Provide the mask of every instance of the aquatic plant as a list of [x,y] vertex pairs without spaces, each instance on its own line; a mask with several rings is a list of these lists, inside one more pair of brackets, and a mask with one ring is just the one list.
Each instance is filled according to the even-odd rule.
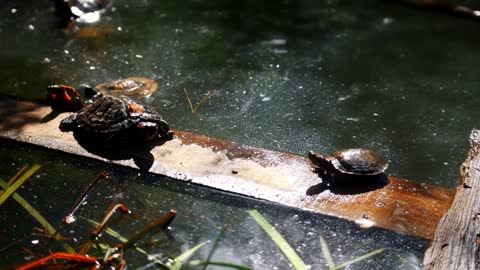
[[[39,254],[31,254],[38,258],[16,268],[26,270],[41,267],[47,269],[69,268],[124,269],[127,263],[123,255],[125,250],[133,249],[143,255],[160,269],[177,270],[181,269],[185,266],[189,268],[201,266],[205,269],[209,264],[243,270],[251,270],[251,268],[226,262],[219,262],[209,261],[224,233],[224,229],[220,232],[206,261],[192,261],[185,265],[193,254],[205,245],[207,241],[198,244],[181,254],[166,261],[151,254],[139,247],[136,243],[145,236],[155,230],[167,231],[177,214],[176,210],[170,210],[141,229],[131,237],[127,238],[109,227],[110,220],[117,213],[128,216],[134,215],[126,205],[119,203],[115,203],[108,208],[101,222],[96,221],[83,216],[79,218],[93,225],[94,229],[89,232],[89,240],[80,246],[73,248],[68,241],[72,240],[61,236],[60,231],[65,227],[76,222],[75,212],[82,206],[89,192],[102,180],[107,180],[110,184],[117,185],[106,173],[102,172],[90,182],[77,198],[67,214],[59,230],[55,229],[37,210],[16,192],[41,166],[33,165],[29,170],[27,165],[20,169],[7,183],[0,179],[0,186],[5,190],[0,192],[1,205],[10,197],[23,206],[44,228],[34,228],[35,232],[32,235],[50,238],[62,242],[65,251],[52,251],[46,245],[46,249],[50,254],[43,256]],[[121,244],[111,244],[106,241],[103,235],[109,235],[118,240]],[[0,249],[2,252],[15,245],[17,242]]]
[[[270,237],[274,242],[277,246],[284,254],[289,261],[296,270],[303,270],[311,268],[306,265],[300,257],[295,251],[288,243],[282,235],[267,221],[263,215],[256,210],[247,211],[250,215]],[[320,235],[320,245],[323,255],[326,259],[329,270],[335,270],[343,268],[366,259],[370,257],[378,254],[384,251],[384,248],[377,249],[348,261],[337,265],[335,263],[325,240]]]

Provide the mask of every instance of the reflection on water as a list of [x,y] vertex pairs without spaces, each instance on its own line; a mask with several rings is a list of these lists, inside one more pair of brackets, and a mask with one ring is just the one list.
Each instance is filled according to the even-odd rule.
[[[120,187],[101,181],[90,192],[86,200],[76,212],[77,222],[65,228],[61,236],[74,238],[73,246],[83,244],[90,236],[88,232],[94,228],[81,217],[101,221],[111,202],[123,203],[132,210],[137,218],[121,218],[109,224],[112,228],[127,238],[170,209],[177,209],[177,215],[168,234],[152,233],[143,238],[139,245],[148,252],[163,258],[176,256],[202,242],[209,241],[192,259],[204,260],[209,256],[217,236],[222,228],[226,228],[225,236],[218,244],[210,260],[234,263],[261,269],[292,269],[285,257],[269,237],[246,212],[251,209],[257,209],[287,240],[311,269],[326,269],[327,262],[323,256],[320,246],[320,236],[325,239],[335,262],[339,264],[380,248],[385,248],[384,252],[352,265],[352,269],[413,269],[419,266],[428,244],[426,240],[373,228],[366,228],[365,222],[359,225],[346,221],[254,200],[230,195],[152,175],[148,175],[98,162],[45,150],[17,143],[0,140],[0,153],[3,161],[0,165],[0,178],[5,180],[14,175],[17,170],[27,164],[41,164],[41,169],[18,190],[18,194],[30,203],[57,228],[81,192],[104,169],[116,182],[121,183]],[[47,254],[44,243],[50,243],[47,238],[31,234],[34,227],[40,227],[33,218],[10,197],[1,207],[0,216],[1,230],[0,249],[21,238],[20,244],[1,251],[0,267],[34,259],[25,249],[36,254]],[[124,256],[130,267],[138,267],[149,263],[142,254],[129,250]],[[114,238],[103,236],[110,243],[117,243]]]
[[[117,0],[96,28],[82,27],[76,31],[64,31],[54,28],[55,19],[42,1],[3,1],[0,22],[0,69],[1,93],[35,99],[43,98],[46,85],[57,83],[78,85],[82,83],[97,84],[131,76],[151,77],[159,82],[161,90],[145,101],[156,107],[174,127],[242,143],[304,155],[311,149],[324,153],[351,147],[363,147],[375,149],[391,160],[390,173],[396,176],[447,186],[456,186],[458,175],[458,168],[466,153],[469,130],[475,126],[480,113],[476,106],[478,97],[474,93],[479,86],[476,70],[480,57],[478,52],[477,23],[440,14],[426,13],[387,1],[261,1],[180,1],[123,1]],[[191,114],[183,91],[186,87],[193,99],[198,100],[209,91],[217,91],[218,95],[202,104],[195,116]]]

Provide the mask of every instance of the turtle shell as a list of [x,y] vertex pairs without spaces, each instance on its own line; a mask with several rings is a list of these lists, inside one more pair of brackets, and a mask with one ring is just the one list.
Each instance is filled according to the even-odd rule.
[[331,163],[335,169],[343,173],[349,174],[364,175],[375,175],[383,173],[387,169],[388,165],[388,161],[387,161],[377,153],[371,150],[365,149],[346,149],[344,150],[336,151],[328,158]]
[[127,97],[123,96],[112,96],[109,95],[101,97],[93,103],[86,106],[75,115],[63,120],[62,123],[66,123],[73,120],[75,124],[72,129],[91,133],[99,133],[104,134],[113,133],[133,127],[137,127],[140,122],[147,122],[160,123],[162,120],[161,116],[150,108],[139,104]]
[[105,95],[121,95],[143,97],[147,97],[152,95],[158,88],[158,83],[150,79],[141,77],[132,77],[124,79],[120,79],[113,82],[96,85],[95,89]]

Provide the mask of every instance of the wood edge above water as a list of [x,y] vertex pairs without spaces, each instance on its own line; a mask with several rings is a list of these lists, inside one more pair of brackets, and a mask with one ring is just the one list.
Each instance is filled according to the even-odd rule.
[[[418,183],[394,177],[388,177],[388,184],[381,188],[355,194],[348,193],[344,194],[330,190],[323,190],[315,194],[307,194],[308,190],[321,182],[321,178],[311,171],[309,163],[305,157],[253,147],[179,130],[174,130],[177,142],[155,147],[152,152],[155,157],[150,172],[164,175],[173,178],[277,203],[288,206],[355,221],[362,226],[375,226],[428,239],[432,238],[436,226],[441,216],[449,209],[455,190]],[[0,137],[37,145],[56,150],[106,161],[106,159],[88,152],[75,142],[72,135],[58,131],[58,121],[65,115],[56,115],[52,118],[50,108],[35,103],[0,99],[0,116],[2,120],[0,127]],[[202,163],[202,172],[193,165],[187,167],[184,163],[196,155]],[[130,160],[117,160],[112,163],[137,168],[136,164]],[[173,155],[172,152],[178,152],[182,155]],[[240,173],[234,171],[238,166]],[[265,179],[260,183],[258,179]]]

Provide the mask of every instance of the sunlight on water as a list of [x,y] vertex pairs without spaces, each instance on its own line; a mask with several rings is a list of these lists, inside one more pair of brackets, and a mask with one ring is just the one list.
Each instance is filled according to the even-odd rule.
[[[131,76],[142,76],[154,79],[160,84],[160,91],[144,101],[157,108],[174,127],[245,144],[302,155],[311,149],[326,154],[342,148],[367,147],[376,150],[391,160],[390,175],[451,187],[457,184],[459,166],[465,157],[468,133],[479,117],[476,90],[479,86],[475,70],[480,57],[476,50],[476,24],[442,15],[417,12],[388,3],[344,1],[285,3],[276,5],[274,10],[263,4],[226,4],[221,1],[192,1],[180,5],[163,1],[130,2],[117,0],[112,9],[107,10],[99,23],[66,30],[54,28],[56,19],[43,4],[7,1],[0,22],[1,93],[33,99],[42,99],[48,84],[98,84]],[[200,106],[195,116],[190,112],[184,93],[185,87],[196,103],[210,90],[218,93]]]

